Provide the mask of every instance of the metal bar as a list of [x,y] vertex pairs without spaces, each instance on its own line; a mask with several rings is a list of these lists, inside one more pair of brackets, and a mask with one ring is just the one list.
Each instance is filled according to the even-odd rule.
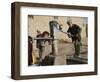
[[57,40],[59,39],[51,38],[32,38],[35,40]]

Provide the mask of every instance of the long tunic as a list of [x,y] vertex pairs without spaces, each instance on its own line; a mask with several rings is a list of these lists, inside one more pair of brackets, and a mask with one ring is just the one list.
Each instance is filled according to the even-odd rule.
[[32,63],[32,52],[33,48],[32,43],[31,44],[28,40],[28,65],[31,65]]
[[50,41],[43,41],[42,44],[42,51],[43,49],[42,54],[42,60],[51,53],[52,49],[51,51],[51,46],[49,42]]

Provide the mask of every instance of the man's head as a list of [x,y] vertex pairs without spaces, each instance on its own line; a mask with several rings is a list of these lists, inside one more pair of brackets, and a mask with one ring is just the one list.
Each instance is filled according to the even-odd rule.
[[68,26],[72,26],[72,21],[70,20],[67,21]]
[[42,34],[43,37],[48,38],[49,36],[49,32],[48,31],[44,31]]
[[41,34],[41,31],[37,30],[37,34]]

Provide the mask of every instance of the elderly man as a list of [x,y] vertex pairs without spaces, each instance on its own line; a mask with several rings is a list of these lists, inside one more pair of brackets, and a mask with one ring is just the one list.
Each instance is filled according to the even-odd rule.
[[78,25],[74,24],[73,25],[71,20],[70,20],[68,21],[67,22],[67,23],[69,27],[67,31],[68,35],[68,37],[72,39],[72,43],[74,44],[75,52],[74,57],[78,57],[80,53],[80,49],[81,39],[81,29]]

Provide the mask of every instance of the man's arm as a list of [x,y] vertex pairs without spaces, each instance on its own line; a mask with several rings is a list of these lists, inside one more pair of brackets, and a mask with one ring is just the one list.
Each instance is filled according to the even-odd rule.
[[70,27],[67,31],[67,34],[70,39],[72,36]]

